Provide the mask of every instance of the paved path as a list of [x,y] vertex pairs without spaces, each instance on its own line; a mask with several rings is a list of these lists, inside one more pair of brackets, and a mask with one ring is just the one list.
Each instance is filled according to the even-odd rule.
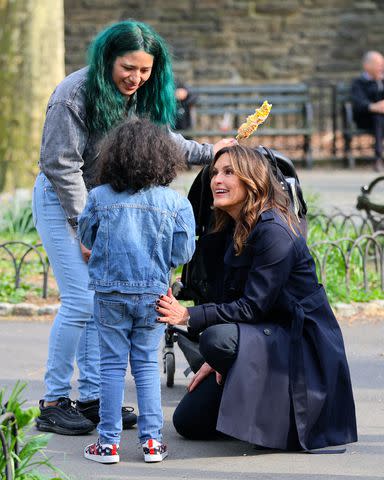
[[[353,380],[359,428],[359,443],[348,446],[346,453],[339,455],[316,455],[285,453],[268,453],[255,451],[250,445],[239,441],[214,441],[210,442],[186,441],[179,437],[171,425],[172,412],[183,394],[187,383],[181,371],[187,366],[178,348],[176,348],[177,360],[176,385],[171,390],[165,386],[163,376],[163,401],[165,417],[164,436],[169,446],[170,456],[163,463],[152,465],[144,464],[137,442],[135,429],[124,433],[121,446],[121,463],[109,466],[96,464],[82,458],[82,447],[96,438],[96,434],[80,437],[52,436],[49,445],[49,455],[53,457],[54,463],[75,480],[144,480],[148,479],[165,480],[172,479],[179,480],[233,480],[269,479],[278,480],[354,480],[358,479],[371,480],[384,479],[384,345],[383,341],[384,323],[368,324],[362,322],[342,326]],[[43,378],[50,324],[0,321],[0,385],[12,386],[18,378],[28,382],[26,393],[27,405],[36,405],[43,394]],[[127,377],[126,402],[136,405],[131,377]]]

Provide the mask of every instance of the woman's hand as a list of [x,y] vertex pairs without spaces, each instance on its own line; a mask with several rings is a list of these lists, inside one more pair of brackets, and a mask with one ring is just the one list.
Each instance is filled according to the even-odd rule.
[[83,259],[87,264],[89,260],[91,255],[91,250],[87,249],[80,241],[80,248]]
[[165,323],[172,325],[186,325],[188,320],[189,316],[187,308],[183,307],[172,294],[172,291],[169,287],[167,295],[161,295],[159,299],[156,302],[156,311],[163,316],[158,318],[158,322]]
[[234,138],[224,138],[226,139],[222,139],[213,145],[213,151],[215,156],[217,152],[223,148],[228,147],[230,147],[238,144],[237,140]]
[[201,367],[195,374],[187,388],[189,392],[191,392],[206,378],[212,373],[215,372],[216,374],[216,381],[220,386],[222,382],[222,376],[212,368],[209,364],[205,362]]

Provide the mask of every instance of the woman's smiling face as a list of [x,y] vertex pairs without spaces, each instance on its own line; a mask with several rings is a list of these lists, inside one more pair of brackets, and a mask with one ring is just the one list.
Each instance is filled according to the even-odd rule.
[[153,65],[154,57],[143,51],[139,50],[130,52],[122,56],[116,57],[112,71],[112,78],[116,86],[122,95],[129,97],[135,93],[149,78],[151,74]]
[[247,196],[247,190],[245,185],[241,179],[235,174],[228,154],[225,153],[219,157],[212,169],[211,185],[210,183],[213,196],[213,206],[226,212],[233,218],[237,220],[239,216],[242,206]]

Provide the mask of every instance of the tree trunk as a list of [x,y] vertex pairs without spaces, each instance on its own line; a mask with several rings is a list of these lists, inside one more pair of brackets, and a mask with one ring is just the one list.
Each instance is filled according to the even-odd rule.
[[63,0],[0,0],[0,190],[31,186],[36,175],[41,135],[47,101],[54,88],[64,76],[64,23]]

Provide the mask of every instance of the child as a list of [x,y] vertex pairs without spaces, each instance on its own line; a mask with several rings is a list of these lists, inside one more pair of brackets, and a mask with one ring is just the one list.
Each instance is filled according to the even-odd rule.
[[90,192],[86,206],[79,220],[79,232],[81,244],[92,251],[89,262],[89,288],[95,290],[94,316],[99,335],[101,359],[100,376],[100,422],[97,428],[99,435],[97,442],[87,446],[84,452],[85,458],[102,463],[115,463],[119,461],[119,445],[122,426],[121,409],[128,356],[136,386],[139,411],[138,422],[138,436],[143,449],[145,463],[162,461],[167,455],[167,448],[162,442],[161,430],[163,425],[158,358],[158,347],[164,332],[164,325],[158,322],[155,309],[158,296],[167,292],[170,279],[170,269],[190,261],[195,247],[195,223],[192,208],[188,200],[167,187],[185,161],[183,156],[165,128],[152,124],[149,120],[136,118],[125,122],[112,131],[103,145],[100,158],[98,186]]

